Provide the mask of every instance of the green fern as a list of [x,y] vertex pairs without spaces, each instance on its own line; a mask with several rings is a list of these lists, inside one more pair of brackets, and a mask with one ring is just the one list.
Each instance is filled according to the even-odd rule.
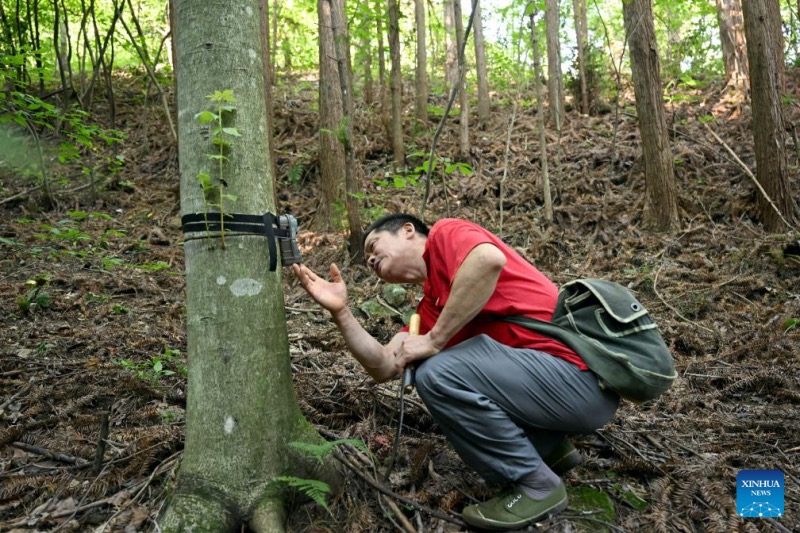
[[304,479],[291,476],[281,476],[275,478],[275,481],[285,483],[289,486],[297,489],[327,511],[330,512],[327,501],[327,498],[331,491],[330,486],[323,481],[310,479]]
[[317,460],[318,462],[323,463],[324,457],[328,455],[336,446],[349,444],[353,446],[366,454],[370,453],[363,441],[355,439],[338,439],[340,440],[328,441],[322,444],[314,444],[302,442],[290,442],[289,446],[309,455]]

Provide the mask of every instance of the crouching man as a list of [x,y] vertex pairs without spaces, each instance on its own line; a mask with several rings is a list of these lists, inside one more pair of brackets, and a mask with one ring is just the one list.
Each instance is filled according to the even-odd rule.
[[612,418],[620,400],[614,392],[602,389],[581,358],[565,345],[503,320],[502,316],[519,315],[550,321],[557,301],[557,286],[495,235],[470,221],[444,218],[430,228],[413,216],[394,213],[375,222],[365,230],[364,248],[368,266],[385,282],[422,284],[424,295],[416,311],[421,315],[420,336],[410,336],[404,328],[384,346],[362,328],[347,305],[347,289],[335,264],[330,267],[330,282],[302,265],[293,265],[294,272],[307,292],[330,313],[355,358],[375,380],[381,382],[401,374],[406,365],[415,364],[417,392],[459,456],[489,484],[510,487],[488,501],[464,508],[462,518],[472,526],[499,531],[517,529],[567,508],[567,491],[559,476],[580,463],[581,457],[566,435],[594,431]]

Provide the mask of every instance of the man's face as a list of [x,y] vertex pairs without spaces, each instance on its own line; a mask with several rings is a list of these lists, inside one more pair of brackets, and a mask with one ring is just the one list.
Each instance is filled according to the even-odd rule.
[[413,251],[412,241],[414,234],[413,224],[407,224],[395,233],[384,230],[371,231],[365,240],[365,251],[366,263],[376,274],[381,279],[388,282],[409,282],[410,268],[414,265],[410,258]]

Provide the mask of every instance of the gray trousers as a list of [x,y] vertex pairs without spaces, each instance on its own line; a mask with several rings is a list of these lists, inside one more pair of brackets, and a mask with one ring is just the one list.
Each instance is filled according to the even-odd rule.
[[586,433],[601,427],[612,418],[619,404],[619,398],[615,393],[601,389],[593,372],[581,372],[575,365],[554,356],[534,350],[508,347],[483,334],[439,353],[417,366],[416,385],[419,394],[443,432],[464,462],[478,473],[490,485],[506,483],[546,472],[553,476],[540,457],[549,453],[569,434]]

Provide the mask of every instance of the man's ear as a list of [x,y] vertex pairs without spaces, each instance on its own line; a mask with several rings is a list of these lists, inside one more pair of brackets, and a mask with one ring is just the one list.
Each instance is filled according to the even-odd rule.
[[416,230],[412,222],[408,222],[403,225],[402,229],[403,231],[403,235],[407,238],[411,238],[416,234]]

